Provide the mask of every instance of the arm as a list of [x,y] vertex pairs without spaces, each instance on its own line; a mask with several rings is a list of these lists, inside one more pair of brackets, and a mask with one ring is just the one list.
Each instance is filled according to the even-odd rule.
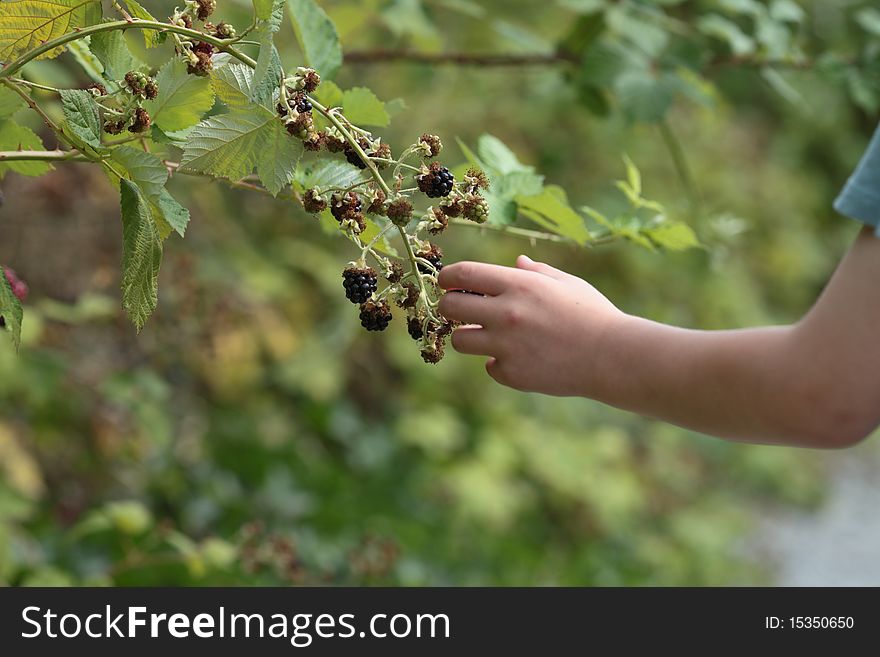
[[441,300],[441,312],[449,318],[468,323],[453,335],[453,347],[462,353],[489,355],[487,370],[497,381],[518,389],[558,395],[578,395],[728,439],[812,447],[845,447],[859,442],[880,422],[880,242],[868,228],[863,230],[813,309],[797,325],[733,331],[694,331],[667,326],[622,313],[585,281],[522,256],[516,269],[478,263],[459,263],[443,268],[439,283],[446,289],[466,289],[487,295],[448,294]]

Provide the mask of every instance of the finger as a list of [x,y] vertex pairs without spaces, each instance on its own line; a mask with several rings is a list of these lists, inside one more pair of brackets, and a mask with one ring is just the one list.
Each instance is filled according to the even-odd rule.
[[489,355],[494,352],[495,345],[491,333],[485,329],[480,327],[460,327],[453,333],[451,341],[453,347],[458,353],[473,355]]
[[486,297],[467,294],[461,294],[447,293],[440,299],[439,308],[440,313],[447,319],[462,322],[468,324],[478,324],[482,326],[493,323],[498,311],[494,302],[494,297]]
[[511,280],[520,274],[516,269],[483,263],[475,262],[460,262],[445,266],[441,271],[438,278],[439,285],[445,289],[459,289],[491,295],[501,294],[510,284]]
[[517,267],[524,270],[536,272],[557,280],[566,281],[575,277],[552,266],[542,262],[536,262],[526,255],[520,255],[516,261]]
[[507,385],[506,380],[502,372],[498,359],[490,356],[485,365],[486,370],[490,377],[494,379],[497,382],[503,385]]

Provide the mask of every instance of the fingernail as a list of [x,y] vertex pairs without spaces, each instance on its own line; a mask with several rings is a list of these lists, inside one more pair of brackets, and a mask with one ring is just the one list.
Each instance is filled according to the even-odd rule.
[[531,263],[533,260],[528,256],[522,253],[520,257]]

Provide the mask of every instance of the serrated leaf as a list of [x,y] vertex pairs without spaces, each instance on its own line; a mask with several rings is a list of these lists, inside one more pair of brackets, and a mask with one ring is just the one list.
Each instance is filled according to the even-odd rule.
[[667,250],[678,251],[699,247],[700,243],[695,233],[687,224],[680,222],[665,222],[656,227],[643,229],[642,233],[646,236],[656,245]]
[[214,68],[211,74],[211,83],[217,98],[231,110],[246,110],[252,103],[250,99],[253,80],[253,70],[243,65],[236,63],[225,63]]
[[101,63],[103,67],[104,77],[110,80],[121,80],[127,72],[140,68],[144,64],[136,59],[129,49],[122,31],[109,31],[91,35],[89,42],[89,49]]
[[158,277],[162,256],[162,243],[156,227],[153,221],[148,203],[138,185],[123,178],[120,182],[120,190],[123,230],[122,299],[123,307],[139,332],[156,307],[158,300]]
[[267,130],[264,147],[260,149],[256,163],[256,172],[265,188],[274,196],[284,187],[291,182],[298,161],[303,152],[303,148],[299,140],[291,138],[282,122],[278,121],[269,122],[271,133]]
[[67,124],[74,135],[90,146],[100,149],[102,130],[98,107],[92,95],[87,90],[75,89],[73,90],[61,90],[62,108]]
[[581,245],[586,244],[591,237],[582,217],[570,206],[564,191],[559,186],[547,185],[539,196],[517,197],[517,202],[522,213],[537,224],[555,233],[571,239]]
[[275,90],[280,86],[282,71],[282,66],[279,54],[270,37],[261,38],[261,46],[256,67],[253,74],[252,88],[250,101],[269,107],[274,105]]
[[118,89],[118,85],[114,82],[105,78],[103,74],[104,69],[103,65],[100,61],[91,51],[88,44],[89,38],[79,40],[68,43],[68,49],[82,69],[93,82],[104,84],[108,90],[112,92]]
[[187,66],[180,60],[175,59],[167,61],[158,72],[156,79],[159,89],[157,99],[147,102],[146,107],[156,125],[166,132],[173,132],[191,127],[198,123],[207,111],[211,109],[214,103],[214,93],[210,79],[187,74]]
[[285,139],[293,140],[287,133],[280,134],[278,127],[283,125],[278,117],[259,106],[252,106],[252,110],[214,116],[204,121],[194,128],[186,145],[181,162],[182,167],[236,181],[250,174],[257,165],[264,150],[275,147],[271,142],[280,136]]
[[253,3],[255,15],[258,19],[265,20],[271,17],[273,8],[274,0],[253,0]]
[[332,160],[324,158],[317,159],[313,156],[307,159],[303,158],[297,167],[295,175],[296,182],[301,185],[304,189],[317,188],[325,190],[331,188],[346,188],[364,179],[364,172],[356,167],[344,161]]
[[342,63],[342,50],[337,31],[333,23],[324,11],[312,0],[288,0],[289,14],[293,25],[297,40],[303,53],[307,65],[316,69],[324,79],[332,79],[338,71]]
[[344,92],[332,81],[322,81],[315,93],[313,95],[315,99],[325,106],[329,108],[342,106],[344,97]]
[[4,268],[0,265],[0,317],[3,317],[6,328],[4,329],[11,332],[13,344],[17,351],[20,346],[21,326],[23,318],[23,311],[21,302],[14,294],[10,284],[4,273]]
[[[100,0],[19,0],[12,2],[0,2],[0,60],[9,62],[26,52],[75,29],[94,24],[100,21],[102,13]],[[64,50],[63,46],[51,50],[41,55],[39,59],[55,57]]]
[[[43,150],[44,146],[40,137],[27,127],[10,120],[2,120],[0,124],[0,150],[8,151],[27,150]],[[9,170],[28,176],[39,176],[51,170],[49,163],[38,161],[14,161],[4,162],[0,161],[0,178]]]
[[[156,21],[155,17],[141,5],[134,0],[125,0],[129,13],[134,17],[143,20]],[[142,30],[143,37],[147,48],[151,48],[156,47],[162,43],[164,38],[158,31],[150,30]]]
[[150,198],[149,201],[153,216],[159,230],[161,239],[166,239],[173,230],[183,238],[190,219],[190,212],[172,197],[167,189],[163,188],[157,197]]
[[357,125],[364,125],[386,127],[390,122],[390,117],[385,107],[385,103],[378,99],[372,91],[364,87],[357,87],[345,91],[343,95],[342,104],[345,116],[348,120]]
[[111,159],[121,165],[130,179],[137,184],[140,190],[148,197],[158,197],[167,181],[169,173],[157,156],[138,149],[127,146],[120,146],[113,149]]

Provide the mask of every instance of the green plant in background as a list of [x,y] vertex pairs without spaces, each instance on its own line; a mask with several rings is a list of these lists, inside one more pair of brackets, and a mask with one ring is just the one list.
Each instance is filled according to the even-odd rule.
[[[739,584],[767,581],[774,567],[755,557],[745,541],[766,506],[811,505],[822,495],[824,462],[807,454],[716,443],[587,403],[518,395],[485,381],[480,363],[454,357],[429,370],[411,357],[408,331],[390,331],[379,340],[358,332],[339,288],[341,261],[358,270],[362,245],[330,238],[343,234],[329,207],[318,216],[321,230],[290,202],[318,186],[322,169],[339,169],[355,184],[369,175],[344,155],[306,152],[275,201],[252,170],[222,187],[179,170],[185,142],[200,123],[238,111],[218,98],[217,79],[237,62],[214,52],[209,76],[188,75],[182,54],[172,86],[161,72],[177,43],[158,29],[126,32],[116,44],[73,40],[66,55],[33,62],[12,77],[55,123],[67,130],[60,94],[36,86],[77,91],[139,71],[158,83],[158,98],[139,100],[153,122],[148,133],[101,134],[102,143],[133,139],[111,150],[149,148],[171,174],[166,188],[198,219],[187,225],[187,239],[164,251],[160,310],[136,340],[115,315],[117,198],[97,165],[21,159],[0,162],[6,176],[0,255],[32,284],[20,355],[0,342],[0,581],[12,584]],[[631,311],[672,322],[708,327],[786,320],[798,313],[825,281],[848,228],[827,218],[828,199],[851,167],[875,112],[877,43],[870,3],[806,2],[788,2],[560,2],[536,12],[532,1],[329,0],[291,3],[295,39],[273,33],[280,61],[303,63],[323,76],[314,99],[391,144],[416,142],[422,126],[462,138],[463,160],[448,168],[459,186],[472,166],[489,176],[487,223],[449,218],[456,229],[431,236],[434,219],[419,208],[408,228],[457,257],[509,262],[526,239],[535,253],[590,279]],[[54,138],[17,94],[3,86],[15,119],[2,121],[0,149],[39,153],[55,147]],[[233,46],[258,62],[263,32],[250,30],[252,3],[227,0],[221,11],[241,39]],[[626,240],[652,247],[696,242],[677,217],[685,217],[711,247],[656,257],[651,248],[584,250],[574,245]],[[381,259],[408,261],[401,242],[372,245]],[[177,84],[186,103],[156,112],[164,92]],[[622,150],[639,163],[615,186]],[[737,55],[713,15],[739,30]],[[154,16],[173,16],[172,1],[148,4]],[[367,238],[388,225],[384,217],[369,217]],[[130,2],[125,10],[140,20],[152,20]],[[315,133],[331,127],[313,110]],[[384,268],[367,254],[378,285]],[[393,165],[381,172],[393,190]],[[418,172],[402,167],[412,188]],[[768,44],[784,35],[785,52]]]

